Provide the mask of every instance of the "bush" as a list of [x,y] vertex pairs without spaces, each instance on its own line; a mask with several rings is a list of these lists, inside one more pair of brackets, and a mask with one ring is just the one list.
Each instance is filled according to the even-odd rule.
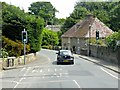
[[42,46],[43,49],[49,49],[49,46]]
[[118,34],[119,36],[118,32],[116,32],[112,34],[107,37],[106,38],[106,43],[108,47],[114,50],[116,48],[116,44],[118,39]]
[[47,45],[49,46],[42,46],[43,49],[48,49],[52,50],[52,48],[53,50],[52,45]]
[[[90,41],[91,45],[92,44],[104,45],[104,43],[103,39],[100,39],[96,41],[96,39],[95,38],[91,38]],[[86,41],[89,42],[89,41],[90,40]]]
[[[0,53],[1,55],[0,56],[2,56],[2,58],[7,58],[8,57],[8,54],[7,51],[4,48],[1,48]],[[1,57],[0,58],[1,58]]]
[[[2,45],[4,49],[6,49],[10,57],[11,56],[16,56],[17,57],[23,54],[22,51],[23,53],[23,45],[20,41],[16,41],[16,42],[9,39],[3,36],[2,37]],[[26,52],[29,52],[30,50],[30,45],[26,45],[27,49]]]

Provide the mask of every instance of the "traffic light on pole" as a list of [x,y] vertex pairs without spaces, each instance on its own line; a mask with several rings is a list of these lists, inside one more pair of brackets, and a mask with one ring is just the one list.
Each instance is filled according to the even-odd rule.
[[22,41],[23,43],[27,43],[27,31],[25,31],[25,28],[23,32],[22,30]]
[[96,31],[96,40],[100,39],[99,38],[99,31]]

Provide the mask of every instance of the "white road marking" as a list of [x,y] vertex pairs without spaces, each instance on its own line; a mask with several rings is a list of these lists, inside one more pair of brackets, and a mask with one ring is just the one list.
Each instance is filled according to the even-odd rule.
[[42,69],[39,71],[42,72]]
[[26,76],[26,75],[31,68],[32,67],[28,67],[28,68],[24,74],[22,78],[20,78],[20,79],[14,87],[13,89],[14,90],[14,88],[16,88],[20,83],[24,78],[25,80],[24,76]]
[[32,73],[36,72],[34,71],[36,70],[32,70]]
[[106,73],[115,78],[119,80],[120,80],[120,79],[107,71],[101,67],[100,67],[102,71],[106,72]]
[[51,69],[48,69],[48,73],[50,70]]
[[[80,86],[77,82],[76,80],[73,80],[78,87],[78,88],[82,88]],[[83,89],[81,89],[81,90],[82,90]]]
[[60,77],[62,77],[62,73],[60,73]]
[[62,68],[59,69],[62,70]]
[[21,71],[21,72],[27,68],[24,67]]
[[56,71],[57,71],[56,67],[55,70]]
[[56,76],[59,77],[61,76]]
[[55,72],[54,75],[57,75]]
[[35,68],[39,68],[39,66],[34,66]]

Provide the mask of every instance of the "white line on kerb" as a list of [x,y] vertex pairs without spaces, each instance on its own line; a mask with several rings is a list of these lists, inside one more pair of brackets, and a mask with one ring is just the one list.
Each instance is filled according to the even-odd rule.
[[100,66],[101,70],[102,70],[111,76],[119,80],[120,80],[119,78],[113,75],[101,67]]
[[76,80],[73,80],[78,87],[79,88],[81,88],[79,84],[78,84]]

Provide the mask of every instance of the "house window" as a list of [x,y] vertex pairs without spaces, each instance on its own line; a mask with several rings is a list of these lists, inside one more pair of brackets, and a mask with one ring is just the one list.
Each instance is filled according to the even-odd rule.
[[68,44],[70,44],[70,38],[68,38]]
[[66,46],[66,43],[62,44],[65,46]]

